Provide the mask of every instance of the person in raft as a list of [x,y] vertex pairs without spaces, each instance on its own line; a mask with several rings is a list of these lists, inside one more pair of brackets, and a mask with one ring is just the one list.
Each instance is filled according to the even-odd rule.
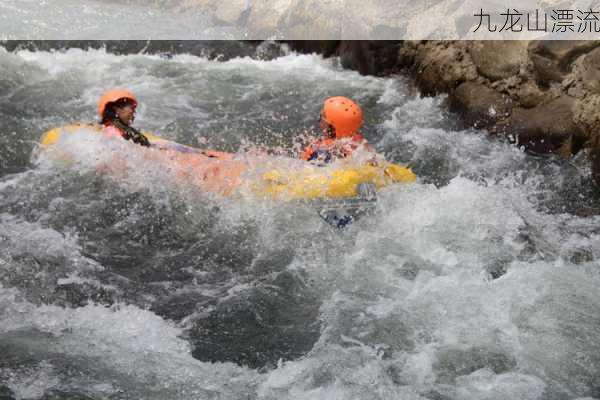
[[138,130],[131,126],[134,120],[136,108],[138,103],[136,98],[130,91],[122,89],[112,89],[105,92],[101,97],[98,103],[98,110],[101,121],[102,129],[104,134],[110,137],[121,137],[127,140],[131,140],[140,145],[149,147],[150,143],[147,137]]
[[341,96],[327,98],[324,102],[320,116],[320,126],[323,136],[308,145],[301,156],[301,159],[308,161],[314,161],[325,163],[332,161],[337,158],[344,158],[349,157],[357,148],[362,147],[368,150],[373,150],[367,142],[359,132],[363,122],[363,113],[359,105],[349,98]]

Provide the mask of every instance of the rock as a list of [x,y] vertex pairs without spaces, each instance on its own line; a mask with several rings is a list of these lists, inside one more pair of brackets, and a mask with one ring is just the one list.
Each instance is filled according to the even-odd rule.
[[551,81],[560,82],[570,70],[571,64],[576,58],[590,51],[599,45],[599,41],[553,41],[532,41],[529,45],[528,51],[535,70],[535,74],[539,82]]
[[515,136],[519,145],[532,152],[541,154],[548,153],[556,153],[567,155],[573,153],[574,143],[580,141],[584,136],[582,130],[573,122],[573,108],[576,101],[566,96],[564,96],[548,103],[530,109],[516,108],[508,119],[500,124],[500,129],[506,134],[511,134]]
[[400,41],[369,41],[370,51],[373,55],[374,58],[375,74],[379,76],[384,76],[389,74],[398,72],[398,62],[399,50],[403,43]]
[[323,41],[303,40],[295,40],[291,41],[285,41],[292,50],[302,53],[315,53],[323,55],[323,57],[329,57],[336,54],[338,48],[341,42],[337,40]]
[[404,41],[401,45],[398,50],[397,59],[397,63],[396,65],[400,68],[408,68],[414,65],[416,58],[419,46],[419,41]]
[[600,187],[600,99],[600,95],[588,95],[585,99],[577,100],[573,109],[574,111],[573,122],[579,126],[583,127],[585,134],[574,142],[573,153],[575,153],[586,146],[590,147],[589,154],[592,170],[592,176],[596,184]]
[[341,65],[345,68],[358,71],[362,75],[374,75],[375,71],[375,66],[373,52],[370,51],[369,44],[367,41],[342,41],[338,49],[338,54],[340,58]]
[[509,116],[514,104],[510,98],[482,84],[471,82],[464,82],[458,86],[456,90],[450,94],[449,101],[450,109],[459,113],[466,124],[470,126],[474,126],[478,128],[489,128],[498,121]]
[[588,95],[585,99],[579,100],[575,103],[573,119],[576,124],[585,127],[586,132],[600,132],[600,95]]
[[562,81],[564,76],[564,72],[559,68],[556,62],[546,57],[535,54],[531,54],[530,57],[535,69],[535,73],[538,83],[542,85],[547,86],[551,81],[558,82]]
[[518,74],[522,66],[527,64],[528,59],[527,48],[528,41],[472,41],[468,49],[469,54],[479,73],[489,79],[493,81],[506,78]]
[[573,98],[578,99],[582,99],[586,96],[586,92],[582,84],[577,84],[570,86],[566,91],[567,95],[568,95]]
[[589,53],[585,55],[585,56],[581,65],[581,69],[580,74],[583,85],[586,90],[595,94],[600,94],[600,48],[596,48]]
[[514,94],[519,104],[525,108],[531,108],[536,106],[540,104],[546,100],[546,96],[538,87],[534,82],[530,81],[526,81],[518,87]]
[[529,48],[530,54],[538,54],[549,58],[556,61],[559,67],[565,71],[575,59],[581,55],[586,53],[599,46],[600,46],[600,41],[588,41],[584,40],[576,41],[549,40],[543,41],[534,41],[530,43]]
[[416,75],[416,81],[424,95],[434,95],[439,93],[448,92],[455,88],[461,83],[468,80],[473,80],[478,76],[475,67],[469,60],[465,60],[465,48],[466,44],[460,43],[436,42],[432,42],[427,46],[423,46],[418,49],[415,59]]

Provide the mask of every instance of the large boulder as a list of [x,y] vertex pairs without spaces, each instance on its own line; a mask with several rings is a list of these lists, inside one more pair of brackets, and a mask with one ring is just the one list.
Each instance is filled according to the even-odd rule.
[[474,66],[468,57],[466,57],[466,44],[459,42],[431,42],[418,48],[415,58],[416,80],[423,94],[428,95],[433,95],[450,91],[457,87],[460,83],[471,80],[477,79],[477,72]]
[[521,69],[525,67],[528,61],[527,46],[527,41],[472,41],[468,49],[469,54],[479,73],[485,77],[493,81],[507,78],[518,74]]
[[571,70],[571,64],[576,58],[600,45],[600,41],[558,41],[532,41],[529,45],[528,51],[535,70],[535,75],[539,82],[561,82],[564,78]]
[[404,41],[398,50],[397,59],[397,66],[403,69],[408,68],[412,68],[416,63],[416,59],[420,43],[419,41]]
[[567,96],[563,96],[548,103],[529,109],[518,108],[514,109],[510,117],[506,120],[499,124],[504,134],[515,136],[519,145],[532,152],[541,154],[546,153],[556,153],[567,156],[574,152],[574,143],[578,143],[585,138],[583,131],[574,122],[574,112],[575,100]]
[[345,68],[355,70],[364,75],[375,75],[375,60],[374,53],[370,51],[370,47],[368,41],[342,41],[338,49],[338,54],[340,58],[341,65]]
[[511,94],[522,107],[527,108],[532,108],[548,100],[547,93],[543,92],[533,81],[526,80],[526,81],[521,83],[513,90],[508,90]]
[[398,60],[398,50],[401,45],[398,41],[342,41],[337,50],[342,66],[346,68],[358,71],[364,75],[381,75],[395,70]]
[[581,80],[586,90],[594,94],[600,94],[600,48],[596,48],[589,53],[585,55],[585,56],[581,64],[581,68],[580,74]]
[[586,98],[577,102],[574,113],[574,118],[579,124],[583,125],[591,132],[600,132],[600,95],[596,94],[589,94]]
[[577,101],[574,108],[574,122],[584,127],[584,131],[588,133],[586,137],[584,137],[580,140],[579,147],[589,146],[588,153],[591,165],[592,177],[597,187],[600,187],[600,95],[597,94],[587,95],[585,99]]
[[369,45],[370,53],[373,54],[374,59],[375,75],[385,75],[391,73],[396,73],[398,70],[398,63],[399,49],[403,46],[403,42],[399,41],[369,41]]
[[497,122],[509,116],[514,105],[513,101],[509,97],[494,90],[485,85],[474,82],[464,82],[457,87],[450,95],[449,100],[449,105],[451,110],[459,113],[464,122],[469,126],[473,126],[479,128],[490,128]]
[[529,46],[529,50],[530,54],[538,54],[549,58],[555,61],[560,68],[565,69],[578,57],[583,54],[587,53],[600,45],[600,41],[591,41],[583,40],[577,41],[555,40],[547,40],[545,41],[532,41]]

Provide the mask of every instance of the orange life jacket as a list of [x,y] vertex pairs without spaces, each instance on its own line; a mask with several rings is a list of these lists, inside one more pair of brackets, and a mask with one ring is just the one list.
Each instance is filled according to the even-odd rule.
[[109,137],[118,137],[123,138],[124,134],[120,129],[115,126],[110,124],[105,124],[107,125],[103,125],[102,130],[105,135]]

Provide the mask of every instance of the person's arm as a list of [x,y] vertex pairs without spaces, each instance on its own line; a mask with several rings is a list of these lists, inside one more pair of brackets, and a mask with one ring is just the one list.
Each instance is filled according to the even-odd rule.
[[127,128],[126,126],[124,138],[127,140],[131,139],[133,142],[145,147],[150,147],[151,145],[147,137],[140,131],[130,126],[128,126]]

